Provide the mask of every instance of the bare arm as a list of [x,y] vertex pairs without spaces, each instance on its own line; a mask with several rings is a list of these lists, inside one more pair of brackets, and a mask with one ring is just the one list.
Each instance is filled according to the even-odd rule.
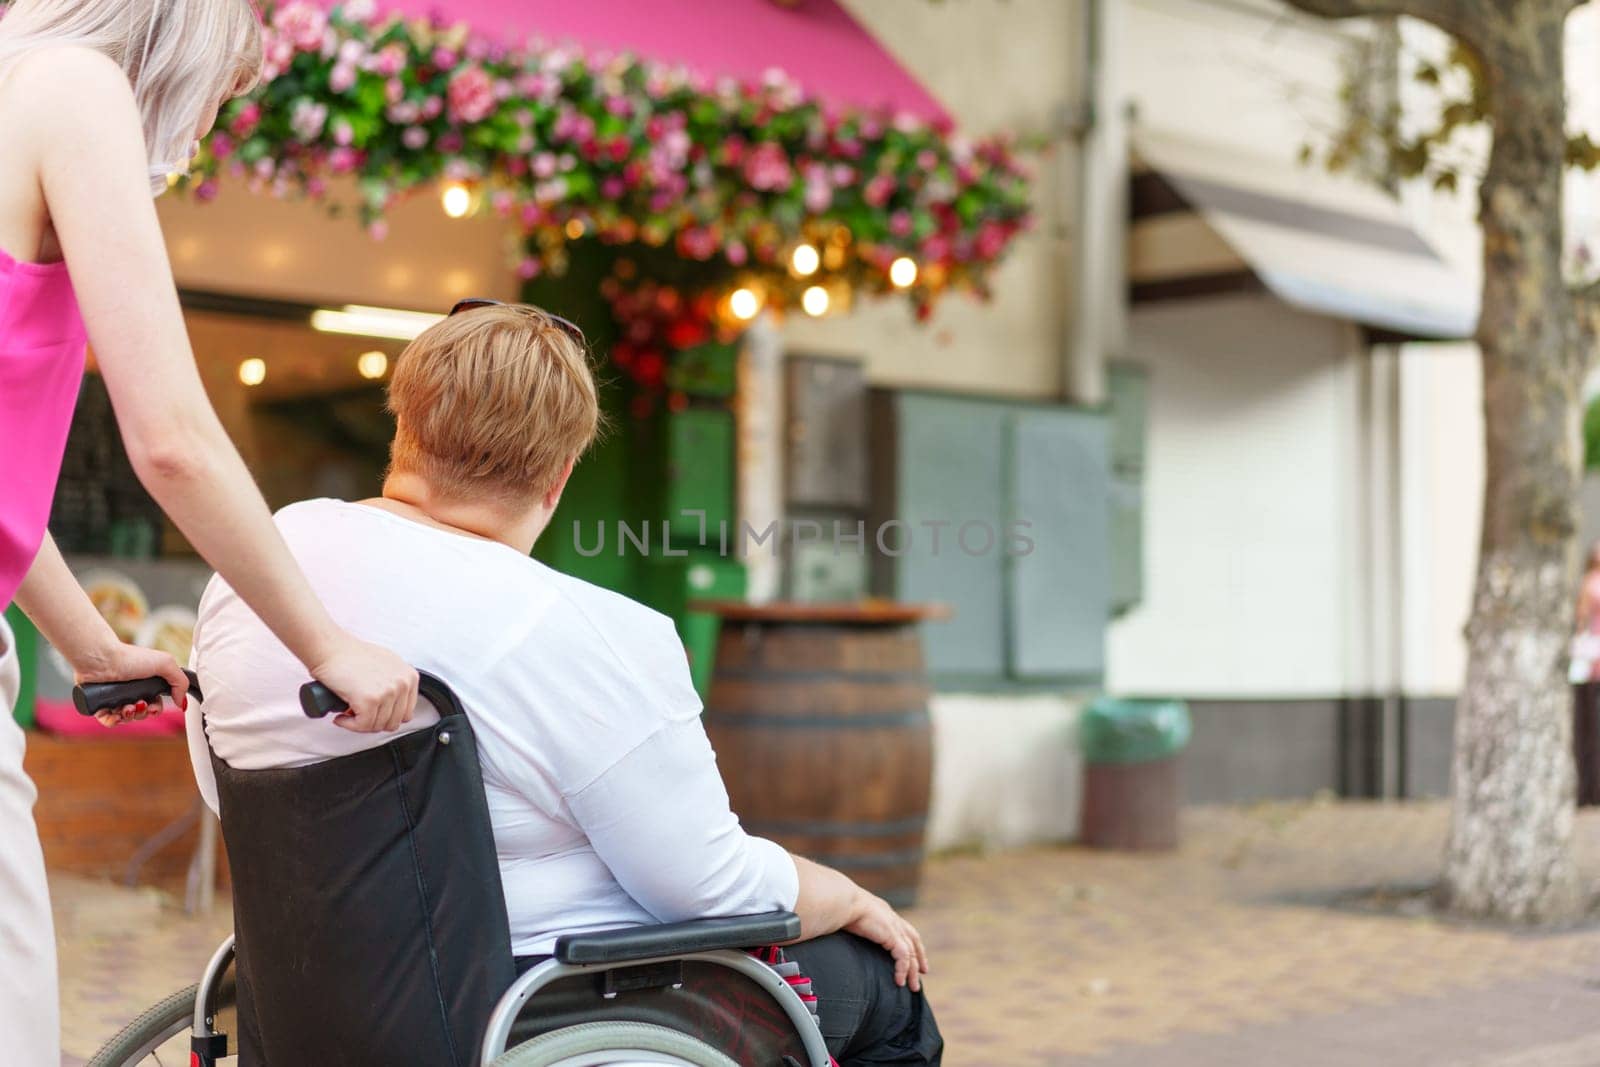
[[803,941],[843,930],[880,945],[894,958],[896,983],[920,991],[921,976],[929,971],[927,955],[918,931],[886,902],[863,889],[842,873],[799,856],[792,856],[799,876],[799,894],[794,910],[801,920]]
[[61,48],[18,70],[14,76],[47,79],[34,95],[42,104],[31,116],[45,201],[69,266],[84,317],[134,470],[144,485],[200,553],[223,576],[313,675],[346,698],[358,715],[341,725],[370,729],[393,729],[411,716],[416,690],[416,674],[389,652],[361,642],[336,626],[309,586],[272,523],[268,509],[211,407],[197,373],[148,187],[146,154],[132,93],[120,70],[98,53]]
[[[44,636],[73,665],[77,681],[108,681],[159,676],[170,681],[174,700],[184,707],[187,679],[174,658],[165,652],[124,644],[91,603],[66,564],[52,538],[47,535],[15,598],[18,604]],[[103,724],[112,725],[124,718],[143,718],[147,709],[130,706],[120,714],[106,711],[97,716]]]

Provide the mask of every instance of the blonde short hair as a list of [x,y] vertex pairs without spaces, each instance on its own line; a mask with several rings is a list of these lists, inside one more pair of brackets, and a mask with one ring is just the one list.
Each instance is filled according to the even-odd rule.
[[419,335],[399,356],[388,391],[388,406],[398,425],[391,449],[391,471],[416,474],[447,499],[490,499],[519,506],[555,488],[567,464],[580,456],[594,440],[600,425],[597,390],[585,347],[550,315],[530,305],[496,305],[471,309],[444,319]]
[[192,153],[199,124],[210,108],[251,89],[261,74],[263,50],[261,25],[250,0],[11,0],[0,23],[0,62],[38,47],[73,45],[97,50],[115,61],[127,75],[142,117],[153,193],[163,191],[169,174],[183,171]]

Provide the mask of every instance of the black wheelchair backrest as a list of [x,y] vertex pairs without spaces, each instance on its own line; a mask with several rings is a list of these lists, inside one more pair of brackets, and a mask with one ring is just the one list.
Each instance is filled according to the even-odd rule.
[[424,674],[422,692],[440,711],[439,723],[376,748],[301,768],[237,771],[212,755],[218,787],[222,828],[232,874],[240,1003],[241,1067],[390,1067],[476,1064],[484,1026],[496,1002],[515,978],[506,909],[473,731],[457,698],[440,680]]

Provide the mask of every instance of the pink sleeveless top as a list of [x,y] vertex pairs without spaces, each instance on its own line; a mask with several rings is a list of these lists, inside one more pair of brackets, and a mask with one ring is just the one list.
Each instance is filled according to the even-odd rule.
[[0,606],[8,604],[39,549],[45,530],[84,367],[86,333],[67,268],[62,262],[39,264],[18,262],[0,250]]

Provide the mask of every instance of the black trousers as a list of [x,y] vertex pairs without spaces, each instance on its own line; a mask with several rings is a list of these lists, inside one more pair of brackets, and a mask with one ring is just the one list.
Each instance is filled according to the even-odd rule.
[[[895,984],[893,959],[878,946],[848,933],[842,932],[783,948],[787,958],[798,963],[802,972],[811,979],[817,997],[820,1028],[830,1054],[844,1067],[940,1067],[944,1043],[925,996]],[[551,957],[540,955],[516,959],[518,974]]]
[[894,1065],[938,1067],[942,1059],[943,1041],[933,1014],[923,994],[895,985],[893,959],[880,947],[846,932],[784,947],[785,956],[799,964],[802,972],[811,978],[818,1001],[820,1024],[829,1052],[845,1067],[874,1067]]

